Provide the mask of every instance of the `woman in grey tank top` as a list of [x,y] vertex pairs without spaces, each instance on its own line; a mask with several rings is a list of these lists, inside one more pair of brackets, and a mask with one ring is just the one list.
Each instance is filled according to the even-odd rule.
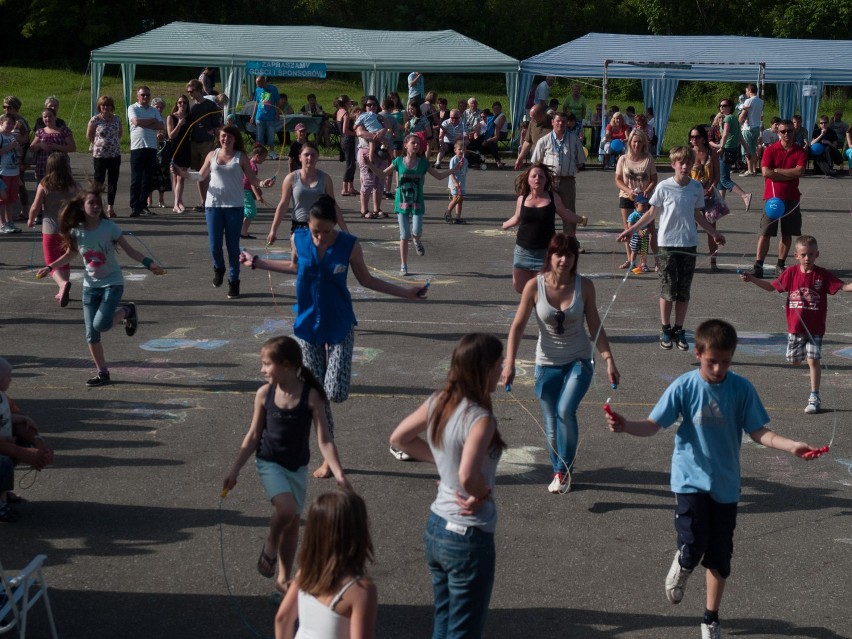
[[602,327],[595,300],[595,290],[593,282],[577,274],[579,247],[575,238],[559,233],[550,240],[543,271],[525,285],[517,312],[510,329],[502,382],[509,388],[514,378],[517,352],[530,316],[534,310],[539,333],[536,352],[535,389],[543,414],[553,477],[547,489],[552,493],[567,493],[570,489],[572,468],[576,455],[579,432],[576,412],[591,383],[593,375],[592,345],[583,323],[597,340],[598,351],[606,363],[609,383],[617,386],[620,375],[615,365],[606,334]]

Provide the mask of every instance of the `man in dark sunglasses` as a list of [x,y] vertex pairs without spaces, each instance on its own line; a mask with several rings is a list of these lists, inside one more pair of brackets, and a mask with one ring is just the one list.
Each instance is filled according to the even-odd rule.
[[802,220],[800,202],[799,179],[804,173],[807,162],[807,153],[803,148],[795,144],[793,123],[789,120],[782,120],[778,127],[779,141],[765,148],[762,160],[762,174],[765,179],[764,201],[777,198],[783,201],[784,213],[780,219],[771,220],[764,211],[762,215],[757,245],[756,259],[751,274],[757,278],[762,278],[764,273],[764,260],[768,252],[770,237],[776,237],[780,225],[781,235],[778,245],[778,259],[775,269],[776,278],[785,267],[785,260],[791,246],[793,236],[801,236],[801,224]]

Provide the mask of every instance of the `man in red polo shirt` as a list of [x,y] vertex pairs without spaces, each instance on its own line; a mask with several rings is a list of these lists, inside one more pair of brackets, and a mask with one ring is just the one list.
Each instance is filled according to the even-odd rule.
[[801,235],[801,222],[800,193],[798,187],[799,179],[804,173],[807,161],[807,154],[804,149],[794,143],[792,121],[782,120],[778,129],[779,141],[765,148],[762,159],[762,174],[765,179],[764,201],[776,197],[784,201],[784,214],[780,219],[772,220],[764,212],[761,219],[756,258],[752,273],[757,278],[763,278],[763,262],[768,252],[770,237],[776,237],[780,223],[781,235],[778,246],[778,259],[775,270],[776,277],[784,270],[786,258],[792,243],[792,237]]

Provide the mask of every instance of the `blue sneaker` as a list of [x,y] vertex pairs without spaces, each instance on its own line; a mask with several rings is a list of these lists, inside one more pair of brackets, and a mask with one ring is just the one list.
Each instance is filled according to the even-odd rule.
[[671,350],[673,346],[671,331],[671,329],[663,328],[660,333],[660,347],[666,350]]

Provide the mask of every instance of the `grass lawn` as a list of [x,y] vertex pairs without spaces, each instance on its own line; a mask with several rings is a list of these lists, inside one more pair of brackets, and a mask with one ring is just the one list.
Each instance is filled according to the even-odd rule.
[[[23,103],[21,113],[31,125],[39,117],[44,100],[48,95],[55,95],[60,101],[59,115],[72,128],[79,152],[86,152],[88,145],[84,135],[89,118],[90,78],[88,74],[69,70],[47,70],[0,66],[0,85],[5,95],[17,95]],[[315,93],[326,112],[333,112],[333,99],[344,93],[357,100],[362,96],[360,74],[333,74],[326,80],[272,80],[297,111],[305,102],[307,93]],[[735,99],[736,85],[719,85],[705,94],[707,99],[696,103],[694,98],[687,100],[676,98],[663,145],[665,149],[687,142],[689,128],[698,123],[707,123],[720,98],[728,94]],[[437,78],[440,82],[442,96],[447,98],[451,106],[474,95],[482,109],[499,100],[508,112],[508,98],[504,95],[505,87],[502,76],[494,74],[470,77],[444,75],[427,77],[427,91],[432,87],[431,79]],[[187,81],[197,76],[197,69],[169,69],[140,67],[133,86],[148,85],[154,96],[163,97],[170,112]],[[101,94],[111,95],[116,101],[118,113],[123,110],[121,77],[115,66],[109,66],[101,83]],[[614,84],[609,100],[623,107],[632,104],[639,109],[642,105],[634,86]],[[837,93],[821,100],[820,113],[831,114],[835,108],[851,107]],[[562,100],[567,94],[570,80],[560,79],[552,90],[552,95]],[[777,103],[769,98],[765,108],[765,122],[777,114]],[[588,85],[583,91],[593,105],[595,89]],[[122,144],[124,151],[129,149],[129,136],[126,126]],[[323,149],[323,155],[336,155],[336,149]],[[852,119],[852,108],[846,108],[846,120]],[[400,78],[400,93],[405,99],[405,89]],[[592,154],[590,160],[596,163],[596,155]],[[696,91],[687,91],[692,97]]]

